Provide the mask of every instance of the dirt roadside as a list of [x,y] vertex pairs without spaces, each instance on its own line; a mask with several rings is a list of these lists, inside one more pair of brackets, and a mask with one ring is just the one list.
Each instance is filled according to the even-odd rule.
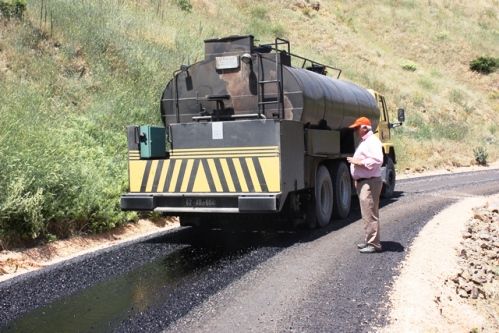
[[499,193],[490,197],[475,197],[464,199],[441,212],[425,226],[413,243],[400,269],[400,274],[395,281],[390,297],[390,325],[378,331],[385,332],[499,332],[499,283],[498,274],[499,262],[498,258],[499,244]]
[[28,272],[40,269],[44,267],[95,251],[163,231],[178,227],[179,223],[177,218],[167,218],[155,222],[148,220],[140,220],[135,223],[130,223],[108,232],[96,235],[74,236],[69,239],[59,240],[41,246],[28,249],[16,249],[0,251],[0,282]]

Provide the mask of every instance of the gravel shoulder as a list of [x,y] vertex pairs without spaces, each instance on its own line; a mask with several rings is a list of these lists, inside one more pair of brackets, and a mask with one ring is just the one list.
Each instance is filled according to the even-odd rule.
[[[497,273],[489,272],[489,279],[473,282],[471,277],[467,280],[462,278],[469,265],[462,258],[468,259],[465,252],[476,252],[479,261],[472,262],[470,266],[478,266],[477,274],[484,265],[489,265],[497,270],[499,263],[497,256],[491,259],[481,253],[486,247],[481,235],[474,236],[469,233],[471,225],[476,224],[477,216],[492,216],[490,221],[483,222],[488,233],[486,238],[491,241],[492,248],[499,244],[494,240],[499,238],[497,224],[497,213],[491,214],[499,209],[499,194],[488,197],[475,197],[462,200],[444,210],[427,223],[413,243],[401,267],[400,274],[396,280],[390,295],[391,307],[389,318],[390,324],[379,331],[384,332],[499,332],[499,296],[497,288]],[[489,282],[490,291],[483,295],[477,294],[473,297],[463,289],[466,284],[471,285],[470,289],[481,290],[485,284]],[[477,211],[485,211],[490,213],[477,213]]]

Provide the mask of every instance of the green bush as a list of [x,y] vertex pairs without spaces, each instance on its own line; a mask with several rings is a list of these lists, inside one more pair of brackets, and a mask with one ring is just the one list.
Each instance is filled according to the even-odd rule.
[[494,72],[499,65],[499,60],[496,58],[481,56],[477,58],[470,62],[470,69],[474,71],[482,73],[487,74]]
[[[29,18],[15,30],[8,30],[3,36],[15,61],[11,62],[13,76],[0,76],[0,142],[0,164],[3,168],[0,177],[0,229],[0,242],[4,247],[20,240],[38,239],[47,240],[66,237],[75,232],[94,232],[106,230],[136,218],[136,214],[120,212],[119,197],[128,187],[127,170],[126,125],[136,123],[159,123],[158,100],[166,82],[183,55],[159,43],[154,43],[134,33],[146,31],[151,14],[136,12],[133,20],[125,20],[131,8],[117,6],[117,1],[92,2],[51,0],[50,4],[58,40],[53,40],[38,27],[38,11],[28,12]],[[39,9],[43,2],[34,0],[29,5]]]
[[43,232],[44,226],[44,217],[42,212],[46,198],[43,192],[43,189],[39,188],[34,191],[30,191],[32,181],[25,178],[17,178],[10,182],[5,190],[4,195],[0,209],[0,235],[4,239],[10,239],[21,240],[37,238]]
[[269,16],[267,7],[263,5],[259,4],[255,4],[250,7],[249,16],[250,20],[246,28],[246,33],[263,38],[267,36],[278,37],[283,37],[286,33],[285,28],[281,24],[272,22]]
[[402,65],[402,69],[404,69],[404,70],[413,72],[416,71],[417,67],[413,64],[409,64],[411,63]]
[[0,0],[0,18],[5,17],[9,19],[13,17],[16,18],[21,19],[26,9],[26,4],[27,6],[26,0]]
[[190,0],[176,0],[176,2],[180,9],[187,12],[191,12],[192,10],[192,3],[191,5]]
[[486,150],[483,146],[480,146],[473,149],[475,160],[479,165],[487,165],[487,162],[488,154]]

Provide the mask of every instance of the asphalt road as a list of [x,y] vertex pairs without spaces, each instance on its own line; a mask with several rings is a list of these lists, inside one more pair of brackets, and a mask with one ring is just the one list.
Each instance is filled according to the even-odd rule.
[[360,255],[354,246],[363,236],[358,207],[347,220],[335,221],[326,228],[312,231],[281,228],[243,228],[239,230],[198,230],[183,228],[167,232],[160,236],[118,246],[78,258],[49,268],[0,283],[0,332],[138,332],[367,332],[385,324],[388,309],[387,294],[408,247],[425,223],[444,208],[464,197],[499,193],[499,169],[479,172],[417,178],[398,181],[395,198],[383,201],[380,213],[382,222],[381,236],[384,253]]

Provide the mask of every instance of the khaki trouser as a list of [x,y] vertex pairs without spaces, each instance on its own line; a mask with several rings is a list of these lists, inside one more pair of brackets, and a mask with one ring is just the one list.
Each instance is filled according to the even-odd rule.
[[380,177],[376,178],[364,179],[356,182],[356,188],[360,204],[362,219],[364,224],[365,236],[365,243],[369,244],[381,250],[380,236],[379,231],[379,201],[382,188],[382,181]]

